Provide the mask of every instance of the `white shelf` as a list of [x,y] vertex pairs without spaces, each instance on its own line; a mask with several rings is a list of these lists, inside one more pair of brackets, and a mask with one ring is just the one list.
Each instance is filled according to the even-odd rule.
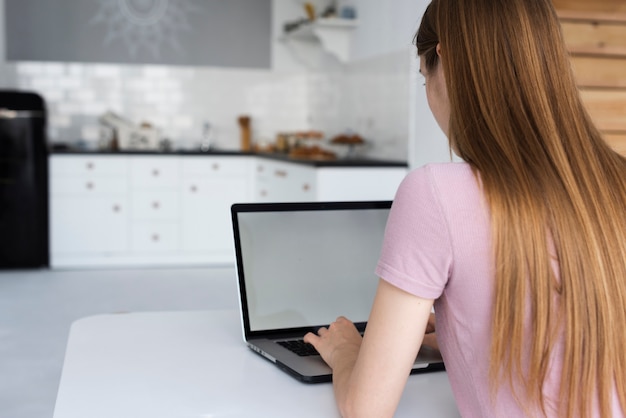
[[304,24],[294,30],[284,34],[281,39],[287,41],[293,40],[311,42],[319,42],[324,49],[338,58],[342,62],[348,61],[350,56],[350,50],[352,39],[352,32],[358,26],[358,22],[354,19],[326,18],[320,18],[312,22]]

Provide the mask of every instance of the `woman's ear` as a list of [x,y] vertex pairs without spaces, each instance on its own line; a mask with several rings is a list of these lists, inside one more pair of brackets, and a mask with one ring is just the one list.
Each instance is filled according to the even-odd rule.
[[441,45],[439,42],[436,47],[436,52],[439,57],[441,57]]

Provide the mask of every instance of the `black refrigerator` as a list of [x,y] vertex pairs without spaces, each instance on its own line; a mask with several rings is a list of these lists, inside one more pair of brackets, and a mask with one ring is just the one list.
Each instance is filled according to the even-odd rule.
[[49,215],[48,192],[48,147],[46,137],[46,111],[44,99],[36,93],[0,90],[0,269],[37,268],[49,266]]

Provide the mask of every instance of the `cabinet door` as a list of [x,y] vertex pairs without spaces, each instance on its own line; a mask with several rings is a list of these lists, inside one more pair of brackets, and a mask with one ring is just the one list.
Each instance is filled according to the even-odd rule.
[[407,169],[403,167],[390,167],[364,168],[346,167],[344,168],[319,168],[317,175],[317,198],[322,201],[344,200],[342,201],[375,200],[393,200],[397,189],[399,185],[407,174]]
[[287,202],[310,201],[316,200],[316,191],[315,168],[290,163],[270,161],[258,161],[256,168],[256,191],[255,196],[258,201],[265,202]]
[[128,250],[127,226],[130,215],[127,194],[127,161],[124,157],[79,156],[51,156],[50,205],[50,228],[51,252],[54,258],[54,254],[94,254],[119,253]]
[[51,219],[51,247],[53,254],[76,253],[114,253],[123,252],[128,249],[128,205],[125,195],[115,196],[100,196],[96,195],[88,198],[77,196],[53,196],[50,203]]
[[127,176],[128,170],[128,157],[120,156],[83,155],[80,154],[76,155],[52,155],[50,158],[50,174],[52,178],[80,176],[80,178],[91,177]]
[[111,177],[76,176],[72,177],[64,177],[52,178],[50,186],[50,194],[53,196],[68,196],[81,197],[87,199],[96,196],[116,196],[127,193],[127,186],[128,180],[124,177]]
[[206,251],[223,253],[230,255],[233,251],[232,225],[230,214],[230,206],[234,203],[248,201],[247,182],[245,178],[221,178],[186,180],[183,190],[182,203],[182,250],[187,251]]
[[284,187],[289,201],[299,202],[302,201],[315,201],[317,188],[316,183],[316,169],[312,167],[294,165],[289,165],[282,170],[278,170],[278,174],[284,176]]

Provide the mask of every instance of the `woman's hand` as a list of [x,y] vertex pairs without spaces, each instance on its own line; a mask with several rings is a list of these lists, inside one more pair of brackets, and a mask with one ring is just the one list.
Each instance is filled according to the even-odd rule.
[[309,333],[304,338],[306,342],[313,344],[333,370],[333,387],[341,415],[345,417],[374,417],[393,416],[427,327],[428,318],[433,306],[433,300],[420,298],[404,291],[381,279],[363,339],[353,324],[345,318],[341,317],[327,328],[321,328],[317,334]]
[[338,361],[355,361],[358,355],[362,340],[361,336],[357,329],[351,321],[344,317],[339,317],[336,321],[330,324],[328,328],[323,327],[318,330],[317,335],[311,332],[304,335],[304,341],[313,345],[327,364],[334,370]]

